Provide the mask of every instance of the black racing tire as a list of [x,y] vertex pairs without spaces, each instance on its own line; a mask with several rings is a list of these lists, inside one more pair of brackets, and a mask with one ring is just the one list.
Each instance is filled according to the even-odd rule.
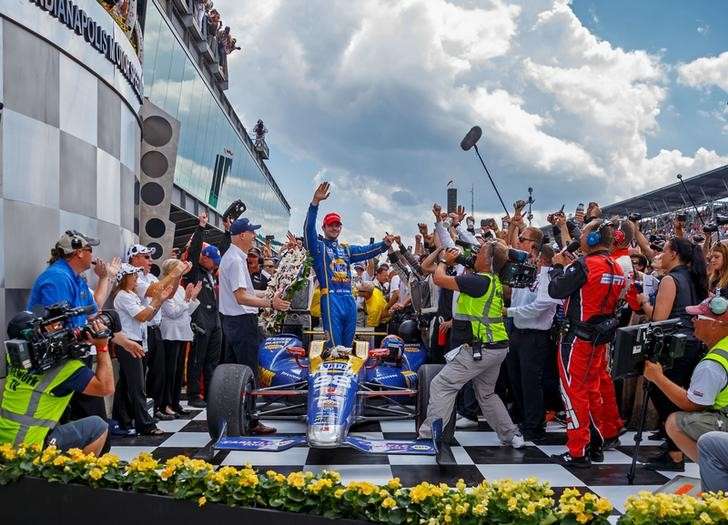
[[255,407],[255,398],[250,394],[255,388],[255,379],[252,370],[247,365],[229,364],[222,364],[216,367],[212,378],[207,396],[207,421],[209,433],[213,440],[217,440],[222,434],[223,426],[227,424],[226,435],[233,436],[247,435],[250,433],[251,417]]
[[[430,386],[435,377],[444,367],[444,365],[438,364],[424,364],[417,370],[417,386],[416,409],[416,416],[415,420],[416,426],[416,432],[419,432],[419,428],[426,418],[430,395]],[[444,443],[451,444],[454,438],[456,415],[454,408],[449,421],[443,431],[442,439]]]

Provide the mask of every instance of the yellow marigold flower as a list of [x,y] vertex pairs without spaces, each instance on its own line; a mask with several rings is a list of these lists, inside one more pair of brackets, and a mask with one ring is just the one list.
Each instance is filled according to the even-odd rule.
[[485,514],[487,511],[487,506],[482,504],[483,503],[480,503],[474,506],[473,510],[474,514],[481,516]]
[[259,481],[257,476],[254,472],[250,473],[251,472],[247,472],[240,476],[239,484],[242,486],[253,487],[258,485]]
[[591,516],[588,514],[582,513],[580,513],[576,515],[576,520],[580,523],[584,524],[589,522],[591,520]]
[[395,490],[401,488],[400,478],[396,477],[394,478],[389,480],[387,484],[387,487],[392,490]]
[[103,469],[97,467],[93,467],[89,472],[89,477],[94,480],[99,480],[104,474],[105,473]]
[[396,506],[396,502],[393,498],[389,497],[386,497],[382,502],[382,507],[386,509],[391,509],[395,507]]
[[294,472],[289,474],[287,478],[287,482],[289,485],[299,489],[301,489],[305,486],[306,480],[303,472]]
[[411,490],[410,495],[411,498],[414,503],[418,503],[423,501],[431,495],[430,485],[425,482],[418,485]]
[[384,489],[380,489],[379,494],[380,497],[384,499],[385,498],[389,497],[389,495],[390,495],[388,491]]
[[207,500],[205,496],[201,496],[198,500],[198,505],[199,507],[203,507],[207,502]]
[[117,455],[110,453],[106,453],[97,460],[97,465],[104,467],[116,466],[120,463],[120,459]]
[[532,502],[529,502],[523,509],[523,513],[530,516],[534,514],[535,514],[537,507],[536,503]]
[[334,494],[335,498],[339,499],[344,495],[345,491],[345,489],[339,488],[341,489],[337,489]]
[[603,498],[599,498],[596,505],[597,512],[603,514],[611,513],[613,507],[611,503],[607,499]]
[[512,511],[516,509],[517,505],[518,502],[516,497],[510,497],[507,502],[507,504],[508,510]]
[[466,485],[463,479],[459,479],[456,484],[456,489],[461,492],[465,490],[466,486]]
[[169,479],[169,478],[173,476],[176,470],[176,467],[172,465],[168,465],[168,466],[164,468],[160,474],[160,478],[165,481]]
[[713,519],[705,512],[702,512],[699,517],[702,523],[708,524],[709,525],[714,523]]
[[59,455],[54,459],[52,464],[55,466],[63,466],[71,460],[69,458],[65,456]]

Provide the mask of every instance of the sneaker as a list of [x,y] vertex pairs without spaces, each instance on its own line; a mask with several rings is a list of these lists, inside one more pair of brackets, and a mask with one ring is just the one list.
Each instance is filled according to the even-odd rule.
[[591,465],[591,461],[588,456],[576,457],[572,457],[569,452],[566,452],[562,454],[555,454],[551,455],[551,459],[560,464],[566,467],[583,468],[589,468]]
[[173,420],[177,417],[176,416],[168,414],[159,410],[157,410],[154,415],[155,418],[160,421],[166,421]]
[[109,431],[112,436],[123,437],[137,437],[137,431],[133,428],[128,428],[120,426],[118,423],[114,422],[109,425]]
[[196,408],[206,408],[207,404],[204,400],[200,399],[194,399],[188,402],[188,406]]
[[176,405],[178,406],[172,407],[172,409],[177,416],[183,416],[189,414],[189,411],[185,410],[181,405]]
[[659,441],[664,440],[668,437],[667,436],[662,428],[650,434],[647,438],[648,440],[653,441]]
[[665,453],[651,459],[645,463],[645,468],[656,471],[660,470],[663,471],[684,472],[685,468],[684,458],[678,462],[674,461],[667,451]]
[[511,447],[515,449],[519,449],[524,447],[525,443],[524,437],[520,433],[516,433],[511,440],[510,445]]
[[459,416],[456,420],[455,429],[466,429],[476,428],[480,425],[477,420],[475,421],[471,419],[467,418],[463,416]]

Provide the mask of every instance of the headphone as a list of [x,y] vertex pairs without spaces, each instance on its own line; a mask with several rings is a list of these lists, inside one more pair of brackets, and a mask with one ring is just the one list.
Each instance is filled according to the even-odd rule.
[[614,240],[617,245],[621,245],[624,243],[625,239],[625,234],[622,228],[623,226],[623,221],[624,220],[620,219],[617,226],[616,230],[613,232]]
[[594,247],[598,245],[602,242],[602,229],[610,223],[602,220],[597,228],[596,228],[589,233],[586,238],[586,242],[589,247]]

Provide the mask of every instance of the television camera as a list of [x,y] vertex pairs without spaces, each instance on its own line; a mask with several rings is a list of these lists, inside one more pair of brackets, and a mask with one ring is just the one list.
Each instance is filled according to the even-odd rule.
[[[17,314],[9,321],[7,332],[9,339],[4,342],[10,367],[26,370],[33,373],[42,373],[71,358],[82,359],[90,355],[92,344],[88,340],[88,335],[95,339],[111,337],[112,331],[106,328],[97,333],[89,323],[79,327],[66,327],[67,320],[80,315],[88,315],[94,313],[95,309],[92,305],[72,308],[65,302],[60,302],[46,308],[42,317],[26,311]],[[100,312],[96,318],[109,327],[116,325],[114,319],[107,312]]]
[[645,360],[660,363],[665,370],[672,369],[675,359],[683,356],[688,336],[683,333],[684,327],[680,319],[670,319],[662,321],[618,328],[614,342],[613,351],[613,379],[642,375]]
[[[514,288],[523,288],[531,286],[535,282],[537,275],[537,267],[528,263],[528,253],[524,251],[511,248],[509,248],[507,261],[501,270],[498,274],[502,284]],[[465,248],[465,253],[459,255],[456,260],[457,263],[469,268],[473,269],[476,258],[481,246],[472,244],[459,240],[455,241],[458,246]]]

